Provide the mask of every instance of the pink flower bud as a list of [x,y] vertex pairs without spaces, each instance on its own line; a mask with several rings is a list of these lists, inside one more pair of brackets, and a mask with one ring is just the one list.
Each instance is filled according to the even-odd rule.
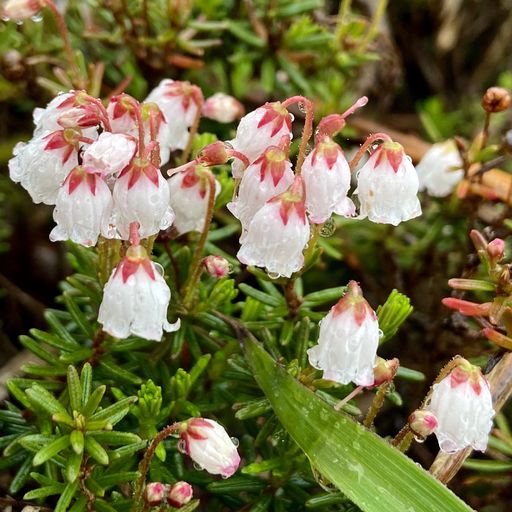
[[442,452],[453,453],[469,446],[476,450],[485,451],[495,412],[492,403],[492,398],[488,384],[480,369],[472,365],[467,360],[462,360],[460,364],[446,377],[440,382],[434,385],[430,402],[426,410],[435,415],[438,423],[434,430]]
[[167,496],[167,503],[171,506],[176,508],[180,508],[189,503],[193,496],[193,491],[192,486],[188,483],[184,481],[178,481],[170,487]]
[[358,196],[361,204],[360,213],[361,218],[368,217],[371,222],[397,225],[401,222],[406,221],[421,215],[421,207],[417,195],[419,183],[416,171],[410,160],[405,154],[401,144],[388,141],[380,145],[370,156],[368,160],[358,172],[358,186],[355,192]]
[[389,382],[393,380],[395,376],[399,366],[399,361],[396,357],[390,360],[386,360],[380,357],[377,357],[373,370],[374,376],[374,381],[373,386],[379,386],[385,382]]
[[492,263],[497,263],[503,259],[504,255],[505,247],[505,242],[501,239],[497,238],[488,243],[487,252]]
[[414,434],[420,438],[425,438],[434,432],[438,425],[438,421],[434,414],[428,411],[422,410],[416,410],[409,416],[408,421],[409,426]]
[[355,281],[349,281],[347,292],[320,322],[318,345],[308,350],[309,361],[312,366],[323,371],[323,378],[343,384],[353,383],[363,386],[373,386],[375,381],[374,372],[376,356],[380,335],[380,331],[376,314],[362,295],[362,291]]
[[152,482],[147,484],[145,490],[145,501],[151,506],[156,506],[162,504],[169,490],[169,485],[158,482]]
[[218,141],[204,147],[200,152],[199,156],[199,160],[210,166],[213,165],[220,165],[225,163],[229,160],[229,155],[226,147],[224,142]]
[[244,113],[244,107],[237,99],[232,96],[222,93],[216,93],[205,101],[203,108],[203,115],[208,118],[212,119],[221,123],[230,123],[242,117]]
[[89,104],[91,105],[86,105],[74,107],[68,110],[59,116],[57,120],[58,124],[64,128],[73,128],[77,127],[84,128],[91,127],[99,125],[100,121],[97,106]]
[[36,15],[42,8],[41,4],[39,0],[8,0],[3,6],[2,11],[2,15],[6,18],[11,19],[15,21],[22,21],[30,18]]
[[209,275],[213,277],[220,278],[224,277],[228,275],[230,271],[230,265],[228,261],[224,257],[216,255],[209,255],[203,260],[203,264],[205,268]]
[[193,418],[184,423],[181,435],[182,448],[186,454],[190,456],[195,463],[207,471],[212,474],[219,474],[225,477],[230,477],[237,469],[240,463],[240,457],[237,451],[237,448],[222,426],[213,420],[200,418]]

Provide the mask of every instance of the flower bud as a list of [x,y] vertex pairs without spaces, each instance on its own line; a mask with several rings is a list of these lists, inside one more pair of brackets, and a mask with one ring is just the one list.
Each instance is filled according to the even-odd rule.
[[373,369],[374,377],[374,381],[373,386],[379,386],[385,382],[389,382],[393,380],[395,376],[399,366],[399,361],[396,357],[390,360],[386,360],[378,356],[375,365]]
[[37,14],[41,9],[41,5],[39,0],[8,0],[4,5],[2,11],[2,15],[7,18],[11,19],[15,21],[20,21],[28,19]]
[[489,87],[483,96],[481,102],[481,104],[484,110],[489,113],[494,113],[501,112],[509,108],[512,99],[510,93],[505,88],[499,87]]
[[218,141],[204,147],[199,154],[199,160],[207,165],[220,165],[226,163],[229,158],[229,154],[223,141]]
[[156,506],[161,504],[169,491],[169,485],[158,482],[152,482],[146,485],[145,492],[145,501],[151,506]]
[[224,277],[228,275],[230,271],[230,265],[228,261],[224,257],[216,255],[209,255],[203,260],[203,264],[205,268],[209,275],[216,278],[220,278]]
[[414,434],[421,438],[425,438],[433,433],[438,424],[437,418],[431,412],[423,410],[416,410],[409,416],[408,421],[409,426]]
[[85,105],[71,108],[58,117],[57,123],[64,128],[72,128],[79,127],[84,128],[96,126],[100,123],[98,110],[95,105]]
[[171,506],[176,508],[180,508],[187,504],[191,500],[193,496],[193,491],[192,486],[188,483],[184,481],[178,481],[170,487],[167,496],[167,503]]
[[212,119],[221,123],[230,123],[242,117],[244,113],[244,107],[237,99],[232,96],[219,92],[207,99],[204,104],[202,112],[205,117]]
[[505,246],[505,242],[501,239],[497,238],[488,243],[487,248],[487,252],[489,256],[490,261],[495,264],[502,260],[504,256]]

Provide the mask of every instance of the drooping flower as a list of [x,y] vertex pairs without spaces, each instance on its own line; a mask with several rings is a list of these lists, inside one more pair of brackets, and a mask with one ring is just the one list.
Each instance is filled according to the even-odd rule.
[[264,267],[271,275],[290,277],[293,272],[300,270],[304,262],[303,251],[309,239],[310,233],[310,227],[306,218],[304,200],[304,186],[300,176],[296,176],[294,182],[286,191],[271,199],[257,212],[248,227],[247,233],[237,254],[238,259],[244,264]]
[[22,21],[30,18],[36,15],[41,10],[42,6],[40,0],[7,0],[1,8],[2,16],[15,21]]
[[13,150],[13,156],[9,161],[9,175],[14,182],[19,183],[27,190],[35,203],[55,204],[60,186],[72,169],[78,165],[78,145],[81,135],[80,130],[66,129],[50,133],[42,137],[35,137],[27,143],[19,142]]
[[134,138],[125,134],[104,132],[99,135],[98,139],[87,148],[83,154],[83,164],[85,168],[89,168],[105,176],[117,174],[121,172],[131,161],[137,148],[137,144]]
[[263,154],[244,171],[235,201],[228,203],[227,207],[235,217],[239,219],[242,225],[242,234],[241,241],[245,238],[249,224],[257,212],[268,200],[285,191],[292,183],[294,179],[294,174],[292,170],[292,165],[287,156],[287,152],[283,147],[271,146],[265,150]]
[[139,230],[141,239],[157,234],[160,230],[165,229],[171,225],[175,216],[170,204],[169,187],[159,170],[148,159],[136,157],[132,162],[130,166],[124,169],[115,182],[113,190],[113,206],[108,224],[103,227],[103,235],[109,238],[120,238],[124,240],[128,240],[131,222],[138,222],[140,226]]
[[85,246],[95,246],[101,231],[101,227],[112,200],[112,195],[108,186],[105,181],[100,175],[91,172],[79,165],[72,170],[58,192],[53,216],[57,226],[50,232],[50,241],[70,240]]
[[[290,139],[292,138],[292,116],[280,102],[268,103],[247,114],[241,119],[237,129],[235,138],[229,142],[233,149],[243,154],[248,158],[249,162],[253,162],[264,152],[267,147],[279,145],[283,135]],[[243,168],[243,164],[238,161],[234,161],[232,165],[232,171],[235,178],[241,178]]]
[[377,148],[358,172],[358,185],[355,193],[359,196],[360,206],[360,218],[368,217],[371,222],[397,225],[401,222],[406,221],[421,215],[421,206],[417,196],[419,183],[416,170],[400,144],[390,141],[386,141]]
[[[195,231],[201,232],[204,228],[205,217],[207,210],[209,195],[209,175],[211,172],[207,167],[200,164],[187,166],[184,170],[176,173],[168,179],[170,194],[170,203],[175,213],[174,226],[179,234]],[[220,184],[215,179],[215,197],[220,191]]]
[[150,260],[145,249],[139,245],[132,245],[127,251],[126,255],[114,270],[104,288],[104,295],[99,309],[98,322],[103,325],[103,330],[116,338],[126,338],[131,335],[137,336],[149,340],[160,341],[164,331],[169,332],[177,331],[180,325],[179,319],[172,325],[167,320],[167,311],[171,296],[170,289],[161,274],[158,267]]
[[325,222],[334,213],[347,217],[355,215],[355,207],[352,201],[347,196],[351,180],[350,168],[341,148],[326,134],[317,139],[314,149],[305,159],[302,170],[306,193],[306,208],[311,222],[320,224]]
[[469,446],[476,450],[485,451],[495,412],[493,408],[491,393],[487,381],[478,367],[471,365],[467,360],[462,360],[460,364],[453,369],[450,374],[438,383],[434,385],[430,402],[426,409],[436,416],[438,424],[434,430],[441,450],[448,453],[453,453]]
[[205,101],[202,112],[205,117],[212,119],[221,123],[230,123],[240,118],[244,113],[244,107],[237,99],[232,96],[220,92],[214,94]]
[[225,477],[230,477],[237,469],[240,463],[240,458],[236,446],[223,427],[215,421],[210,419],[197,418],[193,418],[183,423],[180,435],[183,450],[197,464],[211,474],[219,474]]
[[183,481],[179,481],[171,485],[167,495],[167,504],[175,508],[180,508],[190,502],[193,496],[193,491],[192,486],[187,482]]
[[460,155],[453,140],[448,140],[443,142],[434,144],[425,154],[420,162],[416,167],[419,180],[420,190],[426,190],[429,195],[436,197],[445,197],[451,193],[464,176],[463,165]]
[[375,313],[363,296],[360,288],[355,281],[350,281],[346,293],[321,321],[319,334],[318,345],[308,350],[309,361],[312,366],[323,371],[323,378],[343,384],[354,383],[361,386],[372,386],[374,382],[374,368],[376,360],[376,352],[379,344],[380,332],[377,318]]

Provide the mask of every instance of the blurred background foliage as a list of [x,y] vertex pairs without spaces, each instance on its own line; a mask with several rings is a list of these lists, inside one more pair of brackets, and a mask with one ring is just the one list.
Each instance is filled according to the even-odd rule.
[[[61,3],[82,67],[89,75],[89,89],[105,98],[119,91],[119,86],[141,100],[164,77],[197,82],[207,96],[219,90],[236,96],[249,110],[267,101],[301,93],[315,101],[317,115],[343,111],[358,95],[367,94],[371,100],[363,115],[378,120],[381,126],[415,134],[431,142],[459,135],[470,139],[484,124],[479,98],[489,85],[512,88],[512,54],[508,39],[512,26],[512,1],[500,0],[491,3],[474,0],[349,0],[151,0],[72,0]],[[495,350],[470,326],[441,306],[440,299],[450,293],[446,280],[472,270],[476,257],[466,235],[471,228],[486,229],[489,236],[508,236],[509,205],[472,198],[461,200],[455,197],[440,199],[422,197],[424,215],[397,228],[339,219],[325,230],[320,242],[324,256],[302,281],[303,293],[345,284],[351,278],[359,280],[372,306],[383,304],[393,287],[410,297],[415,310],[400,333],[384,347],[381,356],[399,356],[403,364],[425,374],[427,379],[399,381],[392,412],[377,419],[378,431],[384,435],[397,432],[443,363],[457,352],[481,362]],[[67,68],[53,18],[45,11],[42,16],[24,23],[0,22],[0,246],[10,248],[0,253],[0,285],[3,289],[0,349],[6,360],[22,348],[16,338],[33,327],[45,327],[44,307],[53,306],[58,283],[71,272],[64,245],[49,244],[48,233],[52,224],[50,208],[33,205],[24,191],[8,180],[6,163],[16,142],[30,138],[32,108],[44,105],[57,92],[72,87],[62,70]],[[473,506],[489,512],[500,512],[510,503],[510,410],[500,417],[488,458],[470,461],[452,485]],[[221,410],[236,402],[238,420],[251,419],[269,410],[240,357],[231,358],[225,376],[243,390],[243,399],[230,396],[224,380],[213,384],[226,367],[224,350],[215,355],[205,386],[214,385],[211,409]],[[212,492],[222,493],[230,507],[242,507],[245,498],[225,496],[249,488],[254,496],[261,494],[261,482],[247,475],[248,480],[211,483],[207,476],[200,483]],[[300,468],[283,497],[300,496],[303,504],[312,498],[300,493],[317,484],[310,479],[307,460],[289,459]],[[221,232],[217,250],[233,254],[236,247],[236,222],[220,211],[215,218]],[[265,305],[250,295],[238,306],[247,321],[265,318]],[[436,451],[435,440],[413,446],[412,456],[427,467]],[[213,133],[220,139],[230,139],[236,127],[202,120],[201,130]],[[290,453],[296,448],[276,427],[272,440],[279,453],[268,451],[268,458]],[[493,121],[491,134],[496,142],[511,125],[510,114],[498,114]],[[347,151],[360,141],[361,133],[348,126],[337,139]],[[351,505],[331,496],[332,502],[318,502],[329,510],[350,510]],[[294,330],[271,324],[283,336],[285,359],[294,359],[285,340]],[[235,279],[272,289],[245,271]],[[248,448],[259,436],[255,425],[247,426]],[[205,344],[200,325],[189,337]],[[124,363],[139,356],[126,352],[118,356]],[[181,347],[165,347],[155,358]],[[163,376],[143,375],[162,384]],[[253,466],[254,473],[273,468]],[[228,353],[236,342],[227,338]],[[197,361],[202,353],[199,348],[192,358]],[[158,255],[168,269],[164,253]],[[408,397],[402,408],[400,395]],[[169,397],[175,392],[163,387]]]

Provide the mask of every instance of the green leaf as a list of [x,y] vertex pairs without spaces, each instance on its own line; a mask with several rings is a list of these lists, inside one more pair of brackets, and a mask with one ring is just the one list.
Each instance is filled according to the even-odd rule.
[[53,495],[61,494],[63,490],[63,485],[49,485],[51,486],[46,486],[36,489],[29,491],[22,497],[26,500],[38,499],[47,497]]
[[30,471],[32,467],[32,457],[29,455],[25,460],[12,480],[9,487],[9,492],[14,494],[24,487],[30,477]]
[[266,293],[256,289],[251,286],[244,283],[239,284],[239,288],[244,294],[257,300],[265,304],[270,306],[277,307],[284,303],[284,299],[282,300]]
[[119,483],[134,482],[137,478],[139,474],[137,471],[127,471],[125,472],[114,473],[102,476],[97,478],[96,481],[101,487],[106,488],[119,484]]
[[61,403],[50,393],[46,389],[35,383],[32,387],[26,390],[26,394],[29,396],[30,400],[40,407],[45,410],[52,415],[58,413],[64,415],[68,415],[67,411]]
[[56,361],[56,355],[42,348],[41,343],[27,336],[23,335],[19,337],[19,339],[22,345],[39,358],[44,361],[51,364]]
[[69,341],[53,334],[33,328],[29,332],[32,336],[38,340],[56,348],[61,349],[67,351],[71,351],[76,350],[79,346],[77,342],[72,343]]
[[412,312],[413,308],[408,297],[394,289],[388,297],[385,303],[377,308],[377,313],[379,324],[379,326],[383,333],[383,335],[380,340],[381,344],[390,339],[397,331],[402,324]]
[[90,363],[85,363],[82,368],[80,378],[80,382],[82,389],[82,403],[85,407],[87,403],[91,394],[92,384],[92,368]]
[[87,437],[92,436],[97,441],[104,444],[111,445],[122,445],[136,443],[140,442],[141,438],[137,435],[129,432],[107,431],[91,431],[86,434]]
[[81,310],[74,297],[73,297],[68,293],[64,293],[62,296],[65,305],[74,320],[80,329],[87,337],[92,339],[94,336],[94,327]]
[[71,453],[66,462],[66,466],[65,470],[66,478],[68,482],[74,482],[77,478],[80,472],[80,468],[82,461],[83,453]]
[[465,503],[428,473],[377,435],[367,430],[344,414],[336,411],[290,375],[280,366],[276,364],[260,345],[252,339],[245,339],[244,344],[246,354],[256,379],[268,398],[276,414],[287,431],[308,457],[316,469],[365,512],[380,512],[384,510],[396,512],[430,512],[434,510],[448,510],[458,512],[471,510]]
[[82,388],[79,376],[77,371],[73,365],[68,366],[67,375],[68,391],[70,399],[71,408],[76,411],[80,411],[82,407]]
[[86,418],[93,414],[96,410],[100,403],[103,397],[106,390],[106,385],[101,385],[95,389],[89,397],[83,409],[83,414]]
[[73,450],[76,454],[82,454],[84,447],[84,436],[82,431],[80,430],[73,430],[70,435],[70,443]]
[[107,453],[103,447],[91,436],[85,436],[85,449],[99,464],[106,465],[109,463],[109,458]]
[[66,512],[70,503],[78,489],[79,482],[75,481],[74,483],[68,483],[64,489],[58,501],[54,512]]
[[99,411],[89,418],[92,421],[109,421],[112,425],[118,422],[123,417],[127,414],[129,410],[129,406],[137,400],[137,397],[133,396],[121,400]]
[[36,466],[40,465],[53,457],[69,446],[70,442],[70,436],[66,435],[58,438],[58,439],[40,449],[35,455],[33,459],[33,465]]

